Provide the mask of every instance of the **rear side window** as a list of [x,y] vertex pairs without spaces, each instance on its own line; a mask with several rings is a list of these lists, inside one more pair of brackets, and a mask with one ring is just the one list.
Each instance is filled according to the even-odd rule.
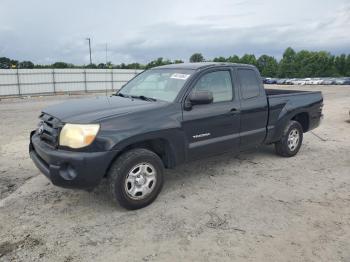
[[238,75],[241,87],[242,97],[245,99],[247,99],[259,96],[260,91],[259,82],[257,78],[256,73],[254,70],[246,69],[238,69]]

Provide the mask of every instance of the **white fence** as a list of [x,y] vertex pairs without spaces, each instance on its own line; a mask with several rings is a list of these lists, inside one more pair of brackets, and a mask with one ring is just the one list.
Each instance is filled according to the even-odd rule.
[[117,90],[125,83],[143,70],[123,69],[17,69],[0,69],[0,96],[15,96],[52,93],[65,93],[81,91],[86,92],[92,91]]

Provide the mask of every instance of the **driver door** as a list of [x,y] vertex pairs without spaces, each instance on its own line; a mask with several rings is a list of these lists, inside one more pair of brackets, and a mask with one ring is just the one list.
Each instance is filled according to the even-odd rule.
[[213,93],[213,103],[201,105],[193,105],[189,111],[183,110],[183,127],[187,139],[188,155],[188,160],[192,160],[211,155],[223,153],[229,151],[239,151],[240,112],[240,104],[238,98],[238,91],[233,85],[232,76],[233,74],[231,68],[223,68],[221,69],[209,70],[202,73],[191,88],[191,92],[195,90],[198,91],[209,91]]

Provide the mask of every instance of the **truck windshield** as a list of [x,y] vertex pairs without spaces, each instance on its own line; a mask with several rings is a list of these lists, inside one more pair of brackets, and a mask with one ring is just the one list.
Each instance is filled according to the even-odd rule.
[[187,80],[195,70],[179,69],[151,69],[144,72],[137,76],[126,84],[118,93],[118,95],[123,96],[138,97],[145,98],[149,98],[155,100],[162,100],[170,102],[173,102],[177,96]]

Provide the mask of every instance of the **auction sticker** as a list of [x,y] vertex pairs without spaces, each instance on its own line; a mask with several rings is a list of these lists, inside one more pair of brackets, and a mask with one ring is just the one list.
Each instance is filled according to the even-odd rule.
[[172,74],[170,78],[183,80],[187,80],[188,79],[190,75],[188,74],[187,74],[176,73]]

